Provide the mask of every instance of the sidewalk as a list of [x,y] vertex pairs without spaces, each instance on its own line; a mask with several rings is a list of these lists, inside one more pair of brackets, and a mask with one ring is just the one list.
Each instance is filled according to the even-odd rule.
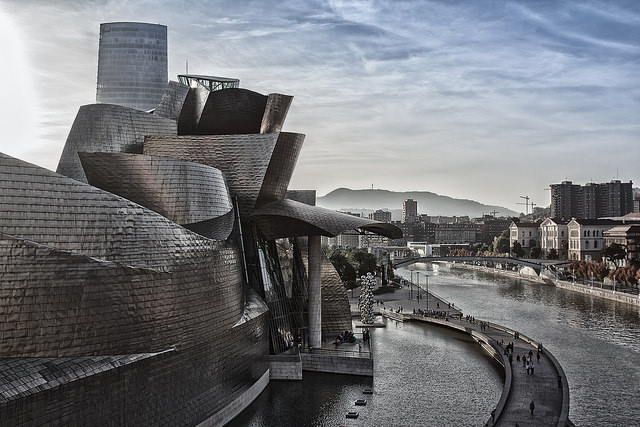
[[[527,337],[520,335],[519,339],[514,339],[514,331],[501,325],[491,324],[485,328],[481,327],[482,319],[467,320],[464,314],[445,301],[432,295],[428,297],[429,310],[439,310],[448,313],[448,319],[414,315],[414,309],[426,310],[427,306],[424,289],[420,301],[415,298],[415,286],[412,293],[407,286],[393,292],[375,296],[384,301],[384,305],[374,305],[374,310],[379,311],[384,316],[405,321],[420,321],[456,329],[470,334],[480,343],[486,340],[491,346],[490,351],[495,352],[494,356],[505,366],[505,384],[502,396],[495,409],[495,424],[490,414],[492,407],[487,412],[487,426],[532,426],[545,426],[572,425],[568,418],[568,385],[563,371],[551,353],[544,349],[537,361],[537,349],[538,343]],[[534,367],[534,374],[528,374],[522,362],[517,362],[517,356],[528,356],[531,350]],[[353,299],[349,291],[352,314],[358,314],[358,292],[354,292]],[[509,343],[513,343],[513,353],[511,363],[504,349]],[[535,408],[531,416],[530,404],[533,400]],[[396,312],[402,307],[401,313]]]

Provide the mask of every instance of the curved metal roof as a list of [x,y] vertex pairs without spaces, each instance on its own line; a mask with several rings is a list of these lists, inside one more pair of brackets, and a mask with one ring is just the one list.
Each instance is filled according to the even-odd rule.
[[287,199],[267,204],[253,212],[251,217],[268,240],[279,238],[300,236],[319,235],[334,237],[346,231],[356,229],[370,232],[394,239],[402,238],[402,231],[394,225],[373,220],[357,217],[316,206],[312,206],[291,200]]

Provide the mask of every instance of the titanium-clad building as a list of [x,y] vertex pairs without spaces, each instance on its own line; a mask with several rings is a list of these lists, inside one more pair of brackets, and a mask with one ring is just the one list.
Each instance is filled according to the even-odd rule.
[[154,112],[144,112],[124,106],[97,104],[81,107],[70,131],[56,173],[0,153],[0,338],[0,425],[223,425],[246,408],[270,382],[270,356],[288,351],[291,340],[315,348],[352,325],[347,294],[334,268],[321,251],[320,236],[332,237],[351,229],[398,238],[402,232],[392,225],[314,207],[315,193],[287,191],[305,135],[281,130],[293,97],[279,94],[264,95],[236,87],[214,90],[216,77],[199,76],[193,87],[171,81]]
[[96,102],[119,105],[145,111],[155,108],[159,102],[166,88],[168,80],[167,41],[167,27],[163,25],[133,22],[115,22],[101,24],[98,57],[97,90]]

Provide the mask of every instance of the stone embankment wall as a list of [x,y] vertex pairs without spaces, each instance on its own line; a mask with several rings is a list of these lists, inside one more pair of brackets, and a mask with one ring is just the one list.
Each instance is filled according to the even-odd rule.
[[640,306],[640,296],[633,294],[601,288],[596,284],[592,287],[588,285],[559,280],[544,279],[536,275],[520,274],[517,272],[472,265],[447,263],[452,267],[471,269],[497,274],[516,279],[521,279],[543,284],[549,284],[557,287],[612,300]]
[[312,354],[302,354],[302,369],[309,371],[332,373],[366,376],[373,376],[373,357],[357,357],[341,356],[338,354]]

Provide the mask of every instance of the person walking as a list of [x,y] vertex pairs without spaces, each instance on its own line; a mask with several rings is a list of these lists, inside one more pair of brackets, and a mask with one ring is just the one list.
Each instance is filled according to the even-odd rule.
[[533,400],[532,400],[529,406],[530,408],[531,414],[533,417],[534,413],[535,405]]
[[532,361],[530,366],[531,370],[531,375],[535,374],[534,373],[534,364]]

